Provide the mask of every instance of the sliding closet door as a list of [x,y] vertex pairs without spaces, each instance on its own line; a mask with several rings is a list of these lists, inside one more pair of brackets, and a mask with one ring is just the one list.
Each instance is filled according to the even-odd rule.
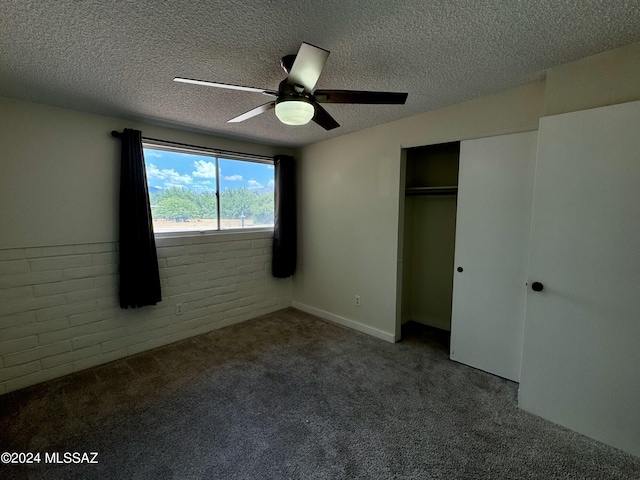
[[640,456],[640,101],[625,104],[541,118],[532,225],[529,281],[541,283],[542,291],[528,290],[519,404],[523,409]]
[[458,194],[451,341],[451,359],[518,382],[520,375],[527,263],[536,150],[537,132],[527,132],[461,142]]

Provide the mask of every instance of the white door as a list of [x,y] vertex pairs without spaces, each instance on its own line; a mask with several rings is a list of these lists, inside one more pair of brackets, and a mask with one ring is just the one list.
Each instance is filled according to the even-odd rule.
[[535,184],[529,271],[529,280],[544,285],[541,292],[528,291],[519,404],[523,409],[640,456],[640,101],[625,104],[541,118]]
[[458,194],[451,334],[451,359],[518,382],[520,375],[526,289],[528,247],[530,231],[537,135],[536,131],[465,141],[461,142]]

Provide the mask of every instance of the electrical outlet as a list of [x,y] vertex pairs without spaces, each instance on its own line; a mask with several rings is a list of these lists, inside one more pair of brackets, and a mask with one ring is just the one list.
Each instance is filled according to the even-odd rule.
[[360,297],[359,295],[355,295],[355,304],[356,306],[360,306],[361,302],[360,304]]
[[178,315],[182,315],[183,313],[183,304],[181,303],[175,305],[175,314]]

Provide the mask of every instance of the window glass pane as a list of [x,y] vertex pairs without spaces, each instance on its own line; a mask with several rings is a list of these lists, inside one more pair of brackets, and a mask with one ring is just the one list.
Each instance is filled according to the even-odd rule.
[[274,165],[219,158],[220,180],[220,213],[222,229],[260,227],[273,226],[274,222]]
[[[155,233],[200,231],[260,227],[272,227],[274,223],[274,166],[270,164],[221,158],[189,152],[170,151],[148,147],[144,148],[145,160],[154,228]],[[220,219],[218,219],[216,188],[220,188]],[[218,167],[216,171],[216,159]]]
[[153,221],[154,232],[161,233],[183,231],[197,231],[214,230],[218,228],[217,213],[215,157],[144,148],[144,153]]

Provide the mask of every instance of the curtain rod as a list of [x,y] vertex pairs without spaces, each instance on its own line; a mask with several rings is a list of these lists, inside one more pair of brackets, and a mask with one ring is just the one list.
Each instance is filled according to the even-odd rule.
[[[257,158],[267,160],[272,163],[273,157],[263,155],[249,154],[248,153],[225,150],[199,146],[190,144],[170,141],[147,137],[142,136],[143,141],[155,142],[159,144],[164,144],[191,148],[208,151],[218,154],[234,156]],[[122,133],[112,129],[111,136],[117,138],[121,137]]]

